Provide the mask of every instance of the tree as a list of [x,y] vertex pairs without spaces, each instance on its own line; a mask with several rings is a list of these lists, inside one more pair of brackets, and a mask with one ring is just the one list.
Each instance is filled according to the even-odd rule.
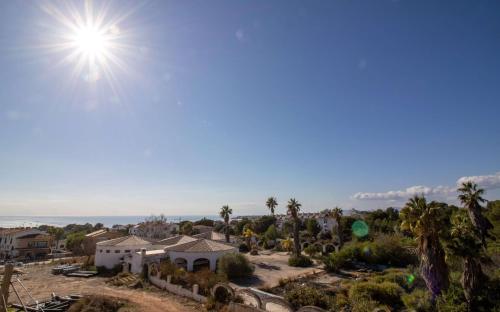
[[341,221],[343,214],[343,212],[341,208],[337,207],[333,208],[330,213],[333,218],[335,219],[337,226],[336,226],[338,238],[339,238],[339,245],[342,246],[343,242],[343,237]]
[[300,224],[299,213],[301,205],[295,198],[293,198],[288,201],[287,209],[289,214],[292,218],[294,222],[293,234],[294,242],[294,252],[297,257],[301,255],[300,239],[299,236]]
[[401,228],[410,231],[417,240],[420,257],[420,266],[421,274],[432,296],[433,300],[443,291],[447,289],[449,285],[449,273],[447,265],[445,261],[445,253],[439,239],[439,233],[443,223],[441,211],[442,205],[435,202],[427,203],[425,197],[416,195],[408,201],[403,209],[401,210],[400,215],[402,221]]
[[264,235],[265,239],[268,241],[274,241],[279,237],[278,232],[275,225],[274,224],[270,226],[269,227],[266,231]]
[[313,218],[309,218],[311,219],[307,219],[306,227],[307,231],[311,236],[311,237],[316,238],[319,233],[320,233],[321,229],[321,227],[317,220]]
[[199,220],[194,222],[193,224],[196,225],[200,225],[209,226],[213,227],[214,225],[214,220],[213,220],[203,217],[203,218]]
[[269,197],[266,202],[266,205],[271,212],[272,216],[276,215],[275,214],[275,209],[278,204],[276,198],[274,197]]
[[490,237],[488,231],[494,227],[487,218],[482,215],[482,208],[481,203],[485,203],[485,199],[481,197],[484,193],[484,190],[477,187],[477,184],[469,181],[462,184],[458,191],[460,193],[458,197],[461,202],[467,210],[470,219],[472,223],[476,228],[480,235],[483,246],[486,246],[486,237]]
[[189,221],[185,221],[181,226],[181,233],[184,235],[192,235],[193,233],[193,223]]
[[56,245],[56,250],[59,249],[59,241],[64,237],[65,233],[63,229],[64,228],[56,227],[51,227],[48,229],[48,233],[53,236],[56,242],[55,247]]
[[104,228],[104,224],[102,223],[96,223],[94,226],[94,230],[100,230]]
[[221,218],[223,218],[225,226],[225,234],[226,242],[229,243],[230,241],[230,229],[229,222],[230,216],[232,213],[232,209],[227,205],[225,205],[221,208],[220,213]]
[[463,271],[461,281],[465,296],[470,310],[473,310],[474,301],[480,297],[478,295],[486,278],[482,270],[481,263],[481,257],[482,243],[479,231],[473,226],[465,211],[461,212],[454,215],[452,219],[452,225],[450,239],[448,246],[452,254],[459,256],[463,258]]
[[265,232],[271,225],[275,224],[276,220],[274,216],[271,216],[265,215],[253,221],[253,229],[257,234],[261,234]]

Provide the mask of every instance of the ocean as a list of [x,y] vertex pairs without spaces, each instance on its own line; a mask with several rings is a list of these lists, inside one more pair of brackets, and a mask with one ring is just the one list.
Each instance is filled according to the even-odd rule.
[[[100,223],[107,227],[111,227],[116,224],[124,225],[131,224],[136,224],[145,220],[148,216],[0,216],[0,228],[23,227],[36,227],[42,225],[47,225],[63,227],[69,224],[82,224],[89,223],[93,224]],[[194,221],[199,220],[205,217],[206,218],[214,220],[218,220],[221,218],[217,215],[178,215],[176,216],[165,216],[168,221],[176,222],[183,221]]]

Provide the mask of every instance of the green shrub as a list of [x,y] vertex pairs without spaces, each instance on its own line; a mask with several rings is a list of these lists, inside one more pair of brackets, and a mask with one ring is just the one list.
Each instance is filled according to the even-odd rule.
[[313,256],[321,251],[320,247],[315,245],[310,245],[304,249],[304,252],[310,256]]
[[325,269],[328,271],[335,272],[342,268],[349,268],[354,260],[355,261],[371,264],[375,264],[402,267],[417,264],[418,260],[416,256],[409,252],[405,242],[405,239],[397,235],[378,235],[373,242],[368,241],[360,242],[351,242],[347,244],[337,253],[332,253],[324,259]]
[[427,290],[423,289],[415,289],[412,293],[408,294],[404,294],[401,298],[406,308],[411,311],[420,312],[429,312],[433,311],[433,306],[431,300],[431,296]]
[[376,309],[380,304],[376,301],[366,297],[362,297],[355,300],[357,301],[351,302],[351,312],[372,312],[377,311]]
[[298,309],[303,306],[316,306],[325,309],[329,309],[330,307],[334,307],[334,302],[332,297],[330,297],[324,292],[312,287],[304,286],[296,286],[291,289],[287,291],[285,295],[285,299],[296,309]]
[[254,268],[250,263],[247,258],[243,255],[238,253],[231,253],[222,256],[219,260],[218,265],[218,272],[225,275],[228,279],[232,279],[248,277],[253,274]]
[[358,282],[353,284],[349,290],[349,298],[351,302],[357,301],[361,298],[368,298],[374,300],[383,304],[386,304],[392,307],[402,305],[401,296],[403,294],[403,290],[400,286],[395,283],[389,282],[376,283],[369,281],[367,282]]
[[116,312],[127,305],[129,303],[124,300],[116,298],[101,296],[97,295],[93,295],[82,298],[75,303],[69,308],[68,312],[98,312],[96,311],[105,312]]
[[288,264],[289,266],[298,267],[307,267],[311,266],[313,262],[312,261],[309,257],[302,255],[298,256],[291,256],[288,260]]

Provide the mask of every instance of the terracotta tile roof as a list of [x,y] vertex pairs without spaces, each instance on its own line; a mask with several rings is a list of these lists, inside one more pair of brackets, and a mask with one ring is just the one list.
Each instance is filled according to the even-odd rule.
[[165,251],[188,252],[208,252],[223,251],[232,250],[236,248],[229,245],[214,241],[205,239],[200,239],[183,244],[178,244],[171,246],[165,248]]
[[134,235],[130,235],[132,236],[127,236],[113,239],[105,241],[99,242],[95,245],[102,246],[143,246],[152,245],[152,243],[136,236]]
[[176,235],[178,236],[171,237],[158,241],[157,244],[169,246],[180,244],[182,244],[197,240],[197,238],[185,235]]

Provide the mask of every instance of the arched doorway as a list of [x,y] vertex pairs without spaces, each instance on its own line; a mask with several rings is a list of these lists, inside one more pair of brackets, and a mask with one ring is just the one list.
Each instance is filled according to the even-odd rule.
[[210,262],[208,259],[204,258],[198,258],[200,259],[196,259],[193,263],[193,272],[196,272],[202,270],[210,270]]
[[187,260],[183,258],[176,258],[174,261],[175,265],[186,270],[187,270]]

